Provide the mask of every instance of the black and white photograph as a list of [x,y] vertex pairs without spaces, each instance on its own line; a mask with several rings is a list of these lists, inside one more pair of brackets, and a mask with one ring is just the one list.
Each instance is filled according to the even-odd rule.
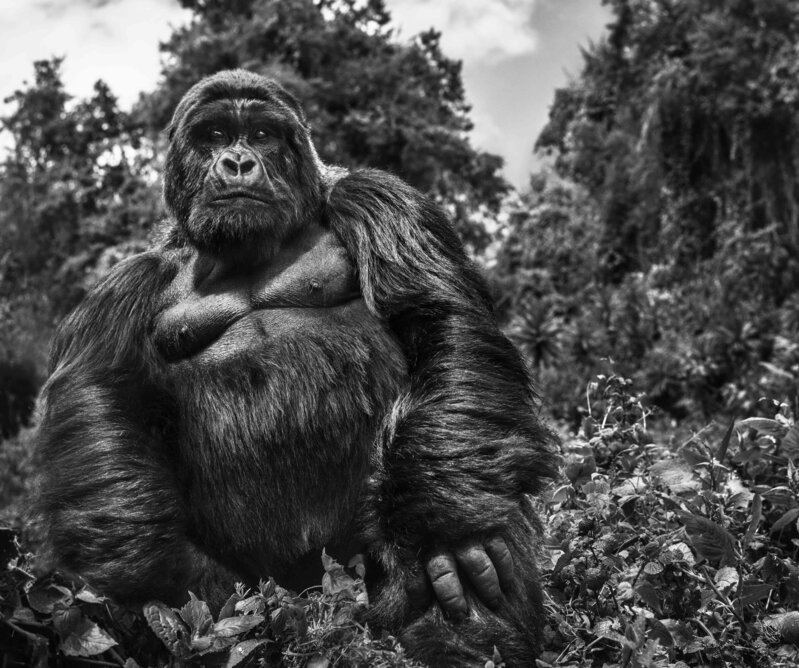
[[799,654],[799,0],[0,0],[0,668],[796,668]]

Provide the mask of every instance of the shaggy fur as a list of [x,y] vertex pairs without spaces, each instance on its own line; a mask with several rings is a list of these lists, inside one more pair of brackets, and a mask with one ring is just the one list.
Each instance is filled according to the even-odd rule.
[[[281,584],[299,588],[318,583],[321,548],[343,561],[360,549],[368,554],[367,580],[372,594],[371,622],[399,634],[411,654],[439,666],[482,666],[496,645],[509,665],[533,665],[544,619],[536,560],[541,528],[528,499],[554,471],[550,434],[536,419],[535,397],[519,354],[498,329],[487,290],[442,212],[413,188],[385,172],[333,170],[318,163],[299,104],[272,82],[241,71],[219,74],[195,86],[178,106],[171,128],[164,197],[174,219],[166,242],[117,266],[61,326],[54,341],[38,448],[42,477],[40,505],[54,562],[132,605],[157,597],[177,606],[190,590],[218,605],[234,582],[275,576]],[[462,579],[470,609],[465,619],[449,618],[436,603],[418,610],[408,596],[432,551],[502,537],[514,558],[514,577],[498,610],[488,610]],[[215,153],[197,140],[196,126],[219,104],[232,125],[261,114],[279,125],[279,141],[258,146],[242,138],[234,150],[252,152],[264,165],[263,189],[271,204],[245,201],[228,213],[209,202],[225,183],[208,185]]]

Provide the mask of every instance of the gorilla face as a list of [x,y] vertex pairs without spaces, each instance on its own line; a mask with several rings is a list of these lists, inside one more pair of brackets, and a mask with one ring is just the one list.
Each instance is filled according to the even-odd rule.
[[270,249],[318,218],[321,206],[320,164],[312,145],[302,112],[296,100],[274,83],[246,72],[238,72],[221,78],[211,77],[190,90],[176,110],[169,132],[170,141],[165,172],[164,194],[167,207],[190,242],[202,251],[218,255],[235,255],[240,261],[254,255],[262,260],[270,255]]

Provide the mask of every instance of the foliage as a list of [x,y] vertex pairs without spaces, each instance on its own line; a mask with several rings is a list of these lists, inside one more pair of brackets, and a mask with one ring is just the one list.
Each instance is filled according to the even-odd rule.
[[685,2],[678,0],[607,0],[616,15],[607,39],[585,53],[585,67],[580,79],[556,97],[549,124],[539,139],[540,148],[557,153],[559,170],[587,186],[600,200],[607,236],[603,259],[611,276],[644,268],[666,248],[678,248],[678,260],[693,261],[711,256],[720,241],[719,226],[734,215],[744,231],[758,230],[775,223],[785,242],[795,246],[799,229],[795,168],[799,147],[797,119],[799,88],[795,75],[799,24],[799,10],[791,0],[737,0]]
[[564,444],[566,480],[547,498],[549,536],[554,546],[546,573],[550,593],[547,658],[558,666],[613,665],[654,668],[737,665],[772,667],[795,665],[799,655],[795,609],[799,595],[799,568],[795,565],[799,543],[799,480],[795,463],[799,452],[799,428],[788,405],[773,403],[769,418],[751,418],[731,424],[719,439],[709,437],[710,430],[694,434],[682,443],[663,442],[652,434],[642,396],[631,393],[632,381],[612,375],[599,377],[588,389],[588,412],[577,435]]
[[[557,416],[576,420],[574,388],[583,386],[598,370],[599,359],[611,358],[620,372],[635,378],[653,402],[681,420],[691,414],[697,424],[719,413],[750,412],[762,394],[794,392],[797,287],[799,283],[797,166],[799,159],[799,80],[795,76],[799,38],[799,9],[794,1],[722,0],[607,0],[615,15],[605,38],[585,50],[583,72],[555,96],[549,123],[538,139],[538,148],[554,158],[554,171],[534,175],[530,189],[510,211],[510,232],[498,254],[496,283],[509,287],[511,330],[523,347],[532,340],[531,359],[540,368],[541,385]],[[558,343],[543,348],[542,336]]]
[[54,574],[36,580],[29,570],[31,555],[22,554],[15,532],[0,528],[0,556],[5,565],[0,573],[0,648],[8,666],[30,666],[65,665],[65,657],[69,657],[69,666],[109,665],[130,668],[141,666],[271,666],[324,668],[328,666],[394,668],[423,668],[405,656],[403,649],[391,635],[375,636],[361,621],[369,603],[363,580],[365,572],[362,561],[355,558],[347,570],[323,552],[322,559],[326,571],[319,591],[300,597],[276,585],[273,579],[261,583],[254,593],[239,585],[214,620],[207,604],[191,594],[188,603],[176,610],[156,601],[146,604],[142,615],[121,607],[78,582],[73,582]]
[[27,385],[38,387],[44,377],[48,342],[55,320],[63,316],[83,296],[92,278],[94,265],[109,246],[144,235],[157,218],[157,190],[148,171],[149,158],[140,141],[140,135],[105,84],[98,80],[92,97],[75,103],[64,90],[60,76],[60,58],[34,63],[35,82],[5,99],[11,111],[0,120],[5,135],[11,140],[11,149],[0,158],[0,331],[0,367],[26,371],[24,376],[0,378],[0,404],[9,403]]
[[102,248],[146,230],[156,220],[142,157],[133,152],[140,144],[140,135],[126,115],[118,109],[116,99],[102,81],[96,82],[94,96],[72,105],[60,79],[60,59],[35,62],[35,82],[24,90],[19,90],[5,100],[12,105],[12,112],[1,120],[12,141],[12,149],[0,165],[0,245],[4,250],[0,267],[0,296],[12,299],[22,290],[38,292],[62,310],[70,308],[81,295],[78,267],[88,265]]
[[[543,666],[627,665],[636,668],[742,665],[775,668],[793,666],[799,659],[799,572],[799,427],[789,404],[762,401],[761,415],[733,422],[722,430],[712,425],[680,441],[653,432],[651,411],[630,380],[614,374],[600,376],[587,388],[585,417],[577,434],[563,439],[564,478],[544,494],[548,543],[543,571],[548,594]],[[297,596],[269,580],[250,592],[239,586],[216,617],[194,596],[178,610],[154,601],[145,606],[143,616],[129,612],[81,584],[53,575],[35,580],[30,573],[31,555],[21,555],[15,532],[0,530],[0,555],[7,566],[0,580],[0,645],[14,665],[62,665],[63,657],[91,657],[104,665],[219,666],[275,665],[294,666],[415,666],[392,636],[375,634],[362,622],[368,606],[362,561],[356,558],[345,568],[323,553],[325,572],[321,588]]]

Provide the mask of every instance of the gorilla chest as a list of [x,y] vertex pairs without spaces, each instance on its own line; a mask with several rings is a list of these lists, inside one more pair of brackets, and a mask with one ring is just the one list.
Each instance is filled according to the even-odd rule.
[[[286,412],[298,413],[292,421],[300,430],[351,418],[354,410],[373,417],[389,400],[397,395],[406,375],[406,362],[395,339],[384,323],[368,311],[359,291],[356,275],[345,251],[332,233],[316,226],[281,249],[267,266],[239,267],[231,263],[194,254],[183,259],[154,324],[154,340],[182,406],[192,404],[195,396],[202,397],[204,412],[228,411],[257,401],[259,412],[275,410],[274,423]],[[215,391],[218,396],[212,401],[205,399]]]
[[[368,475],[376,431],[383,416],[403,388],[407,374],[404,356],[386,325],[369,312],[359,294],[356,278],[344,251],[331,234],[319,231],[277,256],[271,265],[246,271],[218,265],[194,255],[180,266],[164,307],[154,321],[154,338],[179,409],[177,451],[189,507],[242,520],[251,516],[247,526],[261,526],[266,536],[284,536],[286,556],[325,542],[333,528],[342,526],[353,518],[361,487]],[[205,537],[215,544],[227,542],[238,552],[264,553],[257,534]],[[195,518],[195,526],[225,531],[230,522],[209,521],[207,516]],[[212,509],[204,499],[210,493],[216,498]],[[275,549],[274,538],[265,542]]]

